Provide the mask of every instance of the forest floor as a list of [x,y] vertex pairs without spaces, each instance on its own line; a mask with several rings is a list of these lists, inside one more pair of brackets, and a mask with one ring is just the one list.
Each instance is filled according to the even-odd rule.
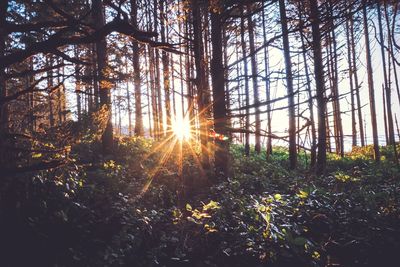
[[298,171],[288,171],[287,149],[275,147],[273,155],[266,159],[265,153],[244,157],[243,147],[235,145],[231,147],[232,176],[209,184],[205,178],[210,174],[200,168],[195,150],[187,144],[173,146],[144,139],[120,139],[113,156],[101,157],[99,143],[83,142],[71,148],[70,164],[58,169],[5,177],[0,188],[0,266],[267,266],[397,266],[400,261],[400,168],[391,162],[391,148],[382,147],[382,164],[373,163],[371,147],[355,149],[343,158],[328,154],[328,174],[317,178],[308,169],[308,156],[300,152]]

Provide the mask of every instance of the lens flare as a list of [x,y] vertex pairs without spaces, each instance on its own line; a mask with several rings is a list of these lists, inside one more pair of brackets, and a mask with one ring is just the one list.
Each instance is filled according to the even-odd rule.
[[171,124],[172,130],[174,134],[179,141],[188,141],[191,137],[191,132],[189,119],[186,117],[180,117],[178,116],[173,119]]

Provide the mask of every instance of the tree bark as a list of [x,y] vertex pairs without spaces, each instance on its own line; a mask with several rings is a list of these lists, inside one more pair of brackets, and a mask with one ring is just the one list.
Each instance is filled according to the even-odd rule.
[[193,42],[194,50],[194,56],[196,71],[197,98],[197,102],[199,110],[198,115],[200,123],[200,132],[201,154],[201,160],[203,168],[207,169],[210,167],[209,158],[208,141],[209,129],[208,124],[209,110],[209,101],[207,89],[206,84],[206,78],[205,67],[206,69],[204,54],[204,48],[202,36],[202,22],[200,9],[200,5],[198,0],[192,0],[193,28],[193,34],[194,38]]
[[[222,6],[221,1],[217,0],[211,8],[211,37],[212,49],[211,72],[213,97],[214,127],[215,132],[223,136],[227,136],[228,133],[227,128],[227,117],[225,96],[224,75],[224,69],[222,61],[222,15],[221,17]],[[215,143],[216,147],[215,156],[215,167],[216,177],[225,177],[229,175],[229,157],[228,153],[229,143],[221,138],[216,138]]]
[[243,65],[244,72],[245,102],[246,107],[245,112],[245,130],[246,128],[245,137],[245,155],[249,157],[250,151],[250,122],[249,107],[250,103],[249,98],[250,100],[249,90],[248,73],[247,54],[247,50],[245,38],[244,33],[245,35],[245,22],[243,16],[243,8],[242,11],[242,15],[240,27],[241,27],[241,42],[242,54],[244,62],[244,67]]
[[[137,41],[132,41],[132,52],[133,72],[135,99],[135,126],[134,131],[136,136],[143,136],[144,134],[143,124],[142,105],[141,81],[140,74],[140,65],[139,61],[140,57],[140,52],[139,45]],[[137,28],[138,26],[137,19],[138,21],[137,10],[137,0],[131,0],[131,24]]]
[[366,3],[364,3],[363,8],[363,21],[364,31],[366,50],[367,72],[368,76],[368,85],[369,91],[370,109],[371,123],[373,134],[374,157],[376,162],[380,162],[380,155],[379,146],[378,133],[376,117],[375,97],[374,86],[373,73],[372,66],[371,53],[369,35],[368,23]]
[[325,173],[326,165],[326,131],[325,120],[326,102],[324,94],[325,94],[324,73],[323,64],[321,44],[320,21],[318,6],[318,0],[310,0],[311,13],[310,15],[312,23],[312,41],[314,60],[314,70],[316,86],[316,95],[318,114],[318,153],[317,158],[316,171],[317,175],[321,175]]
[[285,0],[279,0],[279,4],[281,23],[282,29],[283,45],[285,62],[286,72],[286,79],[288,96],[289,122],[289,157],[290,169],[295,169],[297,164],[296,131],[295,108],[294,98],[292,65],[290,53],[289,39],[289,35],[287,21],[285,4]]
[[[167,135],[172,134],[171,121],[171,85],[170,80],[169,55],[164,49],[161,56],[162,57],[163,73],[163,83],[165,99],[166,124],[166,131]],[[160,10],[161,40],[164,44],[166,42],[167,30],[166,24],[167,22],[167,16],[166,9],[165,0],[161,0],[160,3]]]
[[[250,57],[252,73],[253,93],[255,109],[255,149],[256,153],[261,153],[261,122],[259,108],[259,98],[258,77],[258,72],[256,56],[255,49],[255,43],[254,28],[252,16],[253,15],[249,14],[247,18],[248,20],[249,43],[250,51]],[[247,12],[251,13],[252,11],[250,3],[247,7]]]
[[[102,141],[103,151],[105,154],[109,154],[112,152],[113,144],[113,131],[112,118],[111,95],[111,84],[107,80],[107,46],[105,38],[96,43],[97,61],[97,72],[99,87],[100,107],[105,108],[105,112],[107,112],[106,120],[106,126],[104,132],[102,136]],[[93,0],[93,11],[94,19],[97,28],[101,28],[105,23],[104,13],[102,0]]]

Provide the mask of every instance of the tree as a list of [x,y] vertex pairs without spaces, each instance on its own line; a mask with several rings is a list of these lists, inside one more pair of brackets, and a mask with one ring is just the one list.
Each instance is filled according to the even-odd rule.
[[316,169],[316,172],[319,176],[325,172],[326,164],[326,140],[325,115],[326,109],[325,90],[324,71],[322,55],[321,43],[320,20],[317,0],[310,0],[310,16],[312,31],[312,44],[314,63],[314,71],[316,87],[317,113],[318,111],[318,149]]
[[[139,60],[140,52],[139,45],[137,41],[132,41],[132,56],[134,76],[134,80],[135,102],[135,135],[139,136],[143,136],[144,132],[143,128],[142,105],[142,101],[141,97],[142,95],[141,88],[140,67]],[[138,26],[137,19],[138,21],[137,10],[137,0],[131,0],[131,22],[133,26],[137,28]]]
[[[222,61],[222,25],[223,25],[221,12],[223,11],[222,1],[218,0],[213,2],[210,7],[211,25],[211,38],[212,48],[211,71],[213,102],[214,126],[215,132],[222,136],[228,136],[227,125],[227,116],[225,98],[224,73],[224,69]],[[229,175],[229,157],[228,153],[229,143],[222,138],[215,138],[215,168],[216,176],[225,176]]]
[[200,9],[200,5],[198,0],[192,0],[193,30],[193,37],[194,56],[196,71],[197,102],[199,110],[198,114],[200,126],[200,136],[201,150],[202,164],[203,168],[208,169],[209,167],[209,156],[208,141],[209,129],[208,125],[209,109],[209,95],[206,84],[206,64],[204,56],[204,48],[202,34],[202,22]]
[[297,164],[296,134],[295,106],[294,99],[293,80],[292,65],[290,53],[288,27],[287,22],[286,11],[285,0],[279,0],[279,5],[281,21],[283,42],[284,55],[285,59],[286,73],[286,83],[288,95],[289,117],[289,160],[291,169],[295,169]]
[[380,156],[379,145],[377,125],[376,117],[375,96],[374,85],[372,65],[371,54],[369,35],[368,23],[367,12],[367,5],[365,1],[362,9],[363,13],[363,22],[365,42],[366,47],[365,52],[367,65],[368,85],[369,93],[370,109],[371,123],[373,134],[374,157],[376,162],[380,162]]

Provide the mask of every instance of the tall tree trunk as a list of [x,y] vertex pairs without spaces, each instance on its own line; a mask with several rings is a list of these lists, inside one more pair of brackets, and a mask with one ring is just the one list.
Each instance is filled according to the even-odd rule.
[[[155,64],[154,63],[155,73],[155,83],[156,97],[158,113],[158,138],[159,138],[163,137],[165,132],[164,131],[163,112],[162,97],[160,80],[161,78],[159,62],[160,60],[159,50],[155,48],[155,56],[154,60]],[[158,13],[157,15],[158,7],[158,1],[154,0],[153,5],[154,27],[154,29],[157,33],[158,29]],[[155,39],[158,40],[158,38]]]
[[358,80],[357,64],[356,57],[356,50],[354,32],[354,20],[352,14],[350,17],[350,37],[352,49],[352,57],[353,67],[352,72],[354,76],[355,90],[357,105],[358,118],[359,126],[360,138],[361,146],[365,146],[365,134],[363,122],[361,101],[360,92],[360,84]]
[[[229,68],[227,67],[225,68],[224,69],[225,91],[226,103],[226,107],[228,119],[228,123],[227,127],[230,129],[232,128],[231,107],[231,97],[229,83]],[[222,39],[223,45],[223,62],[224,66],[228,66],[228,41],[229,37],[226,32],[226,30],[224,27],[223,32],[223,41]],[[228,133],[229,139],[232,139],[232,133],[230,130]]]
[[[165,99],[166,122],[166,130],[167,134],[172,134],[171,121],[171,101],[170,82],[169,55],[164,49],[162,52],[163,78],[163,83]],[[161,41],[165,43],[167,41],[166,36],[168,35],[168,31],[166,25],[168,23],[166,9],[165,0],[161,0],[160,3],[160,14],[161,20],[160,18],[161,32]]]
[[[77,117],[78,121],[80,121],[82,117],[81,96],[81,83],[79,80],[79,67],[76,63],[75,68],[75,91],[76,95],[77,113]],[[74,49],[75,57],[78,58],[79,58],[78,47],[79,46],[75,46]]]
[[393,71],[396,88],[397,95],[399,103],[400,103],[400,89],[399,80],[396,68],[396,65],[395,56],[393,52],[393,44],[391,36],[393,36],[392,30],[390,26],[390,21],[388,12],[387,8],[387,4],[385,1],[384,5],[385,9],[385,17],[387,28],[387,33],[389,37],[388,40],[389,45],[388,45],[389,63],[391,58],[393,66]]
[[245,35],[245,22],[243,16],[243,11],[242,9],[241,25],[240,23],[241,29],[241,42],[242,54],[244,62],[244,67],[243,65],[244,73],[244,79],[245,85],[244,83],[245,95],[245,107],[246,105],[245,114],[245,155],[249,157],[250,151],[250,118],[249,111],[250,99],[249,90],[248,73],[247,54],[247,50],[245,38],[244,33]]
[[286,77],[288,97],[289,113],[289,160],[291,169],[295,169],[297,164],[296,138],[296,129],[295,106],[294,98],[293,79],[292,66],[290,53],[289,40],[289,35],[287,21],[285,4],[285,0],[279,0],[279,5],[281,22],[283,39],[283,47],[285,60],[286,72]]
[[389,140],[388,132],[388,128],[386,108],[386,104],[385,91],[383,83],[382,85],[382,93],[383,111],[383,117],[384,121],[385,135],[386,145],[389,145],[390,141]]
[[155,75],[156,77],[154,66],[155,66],[154,61],[154,51],[149,47],[148,46],[149,60],[150,75],[151,91],[151,104],[152,108],[153,126],[153,135],[156,140],[159,139],[160,130],[159,125],[160,127],[158,111],[159,113],[157,102],[157,95],[156,88]]
[[356,122],[355,105],[354,85],[353,76],[353,66],[351,58],[351,53],[354,52],[351,48],[349,22],[347,19],[346,24],[346,31],[347,51],[348,70],[349,74],[350,91],[351,101],[351,114],[352,134],[352,147],[358,146],[357,145],[357,126]]
[[[105,109],[105,112],[107,112],[106,125],[102,138],[103,151],[105,154],[109,154],[112,152],[113,142],[113,131],[112,118],[111,95],[111,84],[107,80],[107,46],[105,38],[96,43],[97,61],[97,73],[99,86],[100,106]],[[94,20],[96,24],[96,28],[101,28],[105,23],[104,13],[102,0],[93,0],[93,10]]]
[[326,168],[326,134],[325,121],[326,101],[324,96],[325,92],[324,75],[323,62],[321,44],[320,20],[317,0],[310,0],[312,28],[312,41],[314,61],[314,70],[316,86],[316,96],[318,112],[318,151],[316,168],[316,172],[319,176],[324,173]]
[[[254,101],[255,109],[255,151],[259,154],[261,151],[261,123],[259,105],[259,99],[258,76],[258,72],[256,56],[255,45],[254,27],[252,18],[251,14],[247,16],[248,21],[249,43],[252,74],[253,92]],[[247,12],[251,13],[252,11],[250,3],[247,7]]]
[[[311,154],[310,167],[313,168],[315,167],[317,154],[317,139],[316,128],[315,124],[314,111],[313,96],[311,88],[311,81],[309,73],[309,66],[307,62],[307,52],[305,42],[305,38],[303,32],[300,32],[301,40],[302,53],[303,57],[304,66],[306,81],[306,85],[308,96],[308,106],[310,111],[311,129]],[[300,12],[300,21],[302,21],[302,17]],[[300,6],[301,5],[302,1],[299,1]]]
[[397,131],[399,141],[400,143],[400,130],[397,118],[396,114],[395,113],[395,120]]
[[367,70],[368,78],[369,97],[370,103],[371,127],[372,125],[373,136],[374,156],[376,162],[380,162],[380,155],[379,146],[378,133],[376,117],[375,97],[374,86],[373,73],[372,66],[371,53],[369,35],[368,23],[366,3],[364,3],[363,8],[363,22],[365,39],[366,51]]
[[[381,51],[382,60],[382,64],[384,76],[384,91],[386,94],[386,102],[387,124],[387,128],[388,144],[393,146],[394,158],[395,162],[398,163],[398,156],[397,149],[395,141],[395,133],[393,120],[392,103],[391,97],[390,64],[390,58],[388,58],[389,62],[388,71],[386,71],[386,62],[384,40],[383,33],[382,18],[380,5],[378,2],[377,5],[378,20],[379,28],[379,35]],[[390,55],[390,42],[388,46],[389,48],[389,57]],[[388,36],[389,40],[390,40],[390,35]],[[394,64],[394,68],[396,67]],[[385,120],[386,123],[386,117]]]
[[152,83],[150,78],[151,76],[151,69],[149,66],[148,62],[149,58],[149,54],[147,49],[144,49],[144,53],[145,53],[144,57],[146,69],[146,86],[147,92],[146,90],[147,102],[147,109],[148,119],[149,135],[150,137],[154,137],[153,133],[152,118],[152,100],[151,102],[152,97],[150,96],[152,93]]
[[386,106],[388,133],[388,137],[389,145],[394,145],[395,141],[394,136],[393,113],[392,110],[391,91],[390,84],[388,81],[390,73],[390,67],[388,73],[387,70],[385,51],[383,33],[382,18],[380,5],[378,2],[377,5],[378,21],[379,29],[379,36],[381,52],[384,81],[384,89],[386,101]]
[[[128,122],[128,134],[131,138],[133,130],[132,127],[132,116],[131,101],[131,97],[129,85],[129,80],[127,80],[126,83],[126,100],[127,104]],[[126,57],[125,62],[125,71],[128,75],[129,72],[128,67],[128,60]]]
[[[223,136],[227,136],[227,116],[225,98],[224,73],[224,69],[222,61],[222,17],[221,13],[222,5],[221,1],[219,0],[212,3],[216,6],[211,7],[211,37],[212,49],[211,72],[213,97],[214,125],[215,132]],[[215,143],[216,147],[215,156],[215,171],[217,177],[229,175],[229,156],[228,151],[229,147],[229,143],[222,138],[216,138]]]
[[[47,70],[47,79],[48,99],[48,113],[49,125],[50,127],[54,127],[55,126],[54,113],[54,107],[53,88],[54,85],[53,80],[53,70],[49,70],[48,72]],[[51,67],[53,64],[53,62],[52,55],[48,55],[47,57],[46,55],[46,63],[47,67]]]
[[206,78],[205,67],[206,69],[204,54],[204,48],[202,34],[202,22],[200,9],[200,5],[198,0],[192,0],[193,28],[194,38],[193,42],[194,50],[194,56],[196,71],[197,98],[197,102],[199,110],[198,114],[200,123],[200,136],[202,165],[204,169],[209,169],[208,141],[208,137],[209,133],[207,117],[208,119],[209,115],[208,111],[209,107],[208,94],[206,84]]
[[270,104],[271,98],[270,78],[269,57],[269,50],[268,46],[264,45],[267,43],[266,20],[265,10],[263,7],[262,12],[262,23],[263,27],[264,57],[264,61],[265,83],[266,91],[267,111],[267,135],[268,133],[267,142],[266,153],[267,157],[272,154],[272,119],[271,102]]
[[[339,90],[338,85],[339,81],[338,80],[337,48],[337,44],[335,28],[334,20],[333,15],[332,6],[329,8],[331,9],[330,13],[331,17],[331,28],[332,28],[331,32],[332,36],[331,35],[332,45],[332,57],[331,55],[332,63],[332,88],[334,93],[333,96],[334,110],[335,132],[335,137],[337,141],[336,150],[339,155],[344,158],[344,146],[343,131],[341,115],[340,102],[339,98],[340,98]],[[329,1],[331,6],[333,4]]]
[[[142,101],[140,70],[140,65],[139,61],[140,57],[140,50],[138,42],[134,41],[132,43],[132,52],[133,72],[135,99],[135,136],[143,136],[144,134],[143,124],[142,105]],[[137,12],[138,12],[137,4],[137,0],[131,0],[131,22],[133,26],[137,28],[138,26],[137,20],[138,20]]]

